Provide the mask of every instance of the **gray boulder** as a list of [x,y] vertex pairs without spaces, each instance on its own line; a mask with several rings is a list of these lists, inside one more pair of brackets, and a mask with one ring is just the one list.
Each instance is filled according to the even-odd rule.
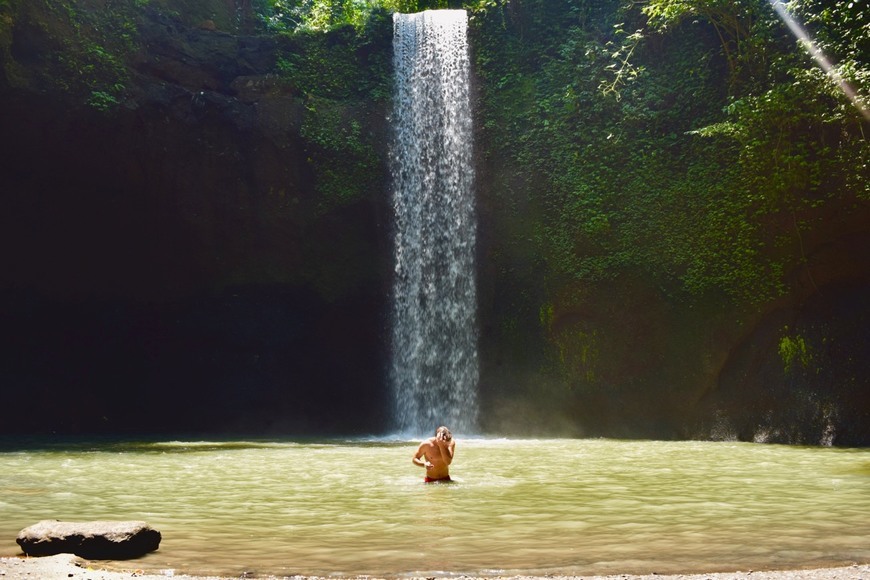
[[115,521],[63,522],[55,520],[45,520],[19,531],[17,542],[28,556],[45,556],[63,553],[71,553],[83,558],[96,560],[105,559],[113,560],[135,558],[157,549],[161,540],[161,533],[143,521]]

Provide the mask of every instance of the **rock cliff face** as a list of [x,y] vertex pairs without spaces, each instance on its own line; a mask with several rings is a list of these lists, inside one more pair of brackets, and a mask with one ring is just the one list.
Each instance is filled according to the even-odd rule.
[[[564,11],[547,2],[537,2],[534,18],[504,10],[501,20],[475,19],[482,111],[477,128],[485,149],[479,152],[480,275],[482,419],[493,432],[622,437],[726,439],[800,444],[868,445],[870,439],[870,368],[866,362],[868,302],[870,291],[870,201],[867,188],[851,179],[868,173],[861,161],[843,166],[819,153],[807,156],[826,178],[817,183],[792,165],[782,165],[765,156],[735,183],[725,177],[750,148],[744,141],[729,154],[726,147],[682,139],[713,120],[725,101],[725,69],[701,21],[631,48],[651,83],[639,82],[625,99],[602,99],[600,82],[616,64],[607,57],[596,71],[595,50],[608,51],[612,25],[617,3],[579,3]],[[801,103],[796,109],[778,101],[773,118],[806,115],[790,140],[797,149],[839,151],[845,159],[866,159],[863,132],[830,127],[840,135],[833,140],[815,123],[838,105],[820,99],[821,110],[808,111],[805,85],[800,85]],[[738,229],[700,216],[728,214],[729,202],[748,193],[774,201],[763,217],[739,200]],[[746,293],[733,293],[726,276],[751,271],[774,283],[775,292],[756,284]],[[745,225],[757,232],[750,245],[730,254],[726,249]],[[784,172],[794,204],[777,196],[775,183]],[[703,289],[691,285],[691,265],[704,264]],[[775,151],[776,131],[761,125],[753,129],[772,138],[765,150]],[[704,69],[703,88],[681,85]],[[742,256],[749,255],[751,268],[741,272]],[[576,27],[575,6],[587,23]],[[710,232],[722,238],[705,247]],[[764,185],[744,188],[746,178]],[[862,123],[852,109],[854,129]]]
[[586,436],[716,439],[798,444],[870,445],[870,330],[870,204],[865,203],[816,216],[814,228],[803,235],[805,262],[784,276],[785,293],[773,301],[739,305],[726,296],[711,294],[685,302],[676,291],[657,284],[643,273],[617,272],[612,279],[590,284],[572,283],[546,291],[540,281],[546,274],[541,263],[513,234],[501,190],[492,186],[503,164],[495,155],[481,164],[482,252],[480,280],[483,420],[490,431],[534,436],[544,432],[557,435]]
[[[7,408],[21,410],[3,419],[3,432],[127,432],[144,431],[371,432],[383,423],[383,319],[389,268],[383,191],[325,205],[317,172],[310,162],[313,144],[301,136],[307,98],[275,75],[278,54],[291,54],[299,47],[273,38],[239,36],[187,23],[150,8],[136,20],[137,48],[126,55],[123,94],[112,107],[97,107],[84,90],[63,90],[56,75],[69,22],[34,2],[6,21],[0,129],[5,148],[0,163],[2,262],[2,381]],[[385,131],[382,106],[338,103],[335,107],[373,136]]]
[[[232,1],[184,0],[177,16],[163,1],[98,22],[64,2],[0,1],[0,139],[0,254],[0,381],[6,410],[0,433],[131,433],[242,432],[300,434],[381,432],[387,423],[387,319],[391,269],[387,167],[387,78],[391,36],[387,19],[363,43],[353,31],[339,30],[313,39],[244,35],[245,23],[233,25]],[[623,271],[600,283],[546,287],[544,265],[519,220],[536,206],[533,186],[523,199],[503,199],[506,161],[480,143],[476,151],[479,227],[479,273],[482,427],[503,434],[725,438],[794,443],[870,444],[870,309],[870,208],[865,204],[818,216],[801,240],[805,264],[787,276],[788,293],[776,301],[746,308],[709,295],[688,304],[641,273]],[[77,0],[75,6],[119,11],[124,3]],[[494,123],[478,110],[477,124]]]
[[539,261],[510,233],[499,190],[488,186],[500,169],[498,157],[482,163],[481,197],[483,229],[481,270],[482,376],[483,421],[492,432],[586,436],[717,439],[797,444],[870,445],[870,339],[870,206],[866,203],[817,216],[812,230],[803,234],[805,262],[784,277],[785,293],[775,300],[747,305],[735,304],[729,297],[712,294],[686,302],[642,273],[618,272],[613,279],[590,284],[571,283],[545,292],[539,280],[546,275]]

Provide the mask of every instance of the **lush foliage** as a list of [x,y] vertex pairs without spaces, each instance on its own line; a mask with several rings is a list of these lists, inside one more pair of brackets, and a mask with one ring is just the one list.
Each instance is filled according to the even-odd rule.
[[357,28],[363,28],[371,17],[372,13],[380,11],[410,13],[428,9],[450,8],[448,0],[259,0],[257,11],[263,24],[270,30],[280,32],[309,31],[324,31],[346,25],[351,25]]
[[62,91],[78,97],[97,109],[108,110],[117,105],[125,93],[129,75],[126,60],[137,48],[136,15],[146,0],[125,3],[94,0],[32,1],[9,0],[0,5],[0,37],[11,41],[11,29],[17,23],[25,28],[20,34],[45,35],[56,48],[43,68],[40,76],[32,78],[14,61],[7,45],[2,55],[4,68],[12,83],[33,83],[48,89]]
[[[555,287],[566,278],[593,280],[616,276],[627,269],[641,269],[670,287],[674,281],[695,294],[718,288],[741,300],[766,300],[781,291],[783,271],[800,261],[800,236],[812,209],[836,196],[866,197],[866,165],[867,147],[859,112],[802,52],[765,3],[724,0],[715,2],[660,0],[646,3],[640,11],[627,4],[524,2],[524,14],[507,2],[477,13],[482,43],[477,59],[485,84],[487,142],[513,161],[514,175],[504,183],[507,198],[534,189],[532,221],[521,235],[534,238]],[[858,82],[867,67],[861,60],[862,27],[854,26],[853,35],[836,41],[849,60],[843,65]],[[842,2],[832,14],[852,13],[852,22],[861,21],[858,7]],[[789,227],[770,230],[784,213]]]
[[[668,344],[636,344],[619,332],[637,332],[643,312],[622,320],[623,301],[634,301],[633,288],[656,289],[658,300],[715,316],[729,300],[736,310],[760,308],[788,290],[789,281],[800,271],[814,284],[808,261],[808,241],[832,211],[867,211],[870,157],[862,114],[807,54],[766,2],[735,0],[651,0],[647,3],[536,0],[480,3],[473,12],[477,72],[481,78],[482,147],[491,168],[480,186],[499,241],[490,258],[500,297],[496,306],[502,344],[526,345],[535,324],[550,345],[549,358],[557,383],[595,393],[631,387],[630,361],[644,358],[631,350],[675,349],[670,356],[686,356],[696,338],[671,335]],[[867,88],[867,9],[850,2],[806,2],[790,3],[859,94]],[[798,336],[786,336],[780,346],[789,361],[800,359]]]
[[[476,98],[478,186],[489,284],[497,288],[484,316],[500,325],[499,348],[513,343],[516,356],[525,356],[534,345],[547,344],[560,386],[596,388],[621,383],[607,363],[625,365],[638,345],[614,333],[623,298],[638,288],[656,295],[650,302],[715,315],[727,300],[742,310],[773,303],[800,272],[813,285],[809,248],[829,215],[865,211],[870,203],[870,149],[866,136],[870,41],[870,8],[849,0],[791,0],[786,7],[811,33],[816,47],[834,64],[829,72],[819,67],[766,1],[755,0],[419,0],[0,0],[0,88],[10,85],[65,92],[96,109],[110,111],[125,99],[130,81],[130,57],[140,48],[137,23],[147,7],[195,28],[272,36],[281,88],[281,105],[294,112],[294,144],[301,143],[314,214],[305,217],[313,222],[386,192],[386,128],[390,94],[391,12],[463,7],[470,10]],[[786,330],[773,345],[792,374],[822,360],[816,334]],[[12,55],[12,30],[49,38],[50,62],[19,68]],[[680,357],[697,337],[688,331],[660,348],[672,359]],[[609,312],[591,312],[589,305],[611,304]],[[638,316],[626,316],[622,328],[631,328]]]
[[371,125],[384,115],[389,92],[391,23],[386,12],[380,10],[369,13],[362,29],[356,29],[348,23],[324,32],[297,29],[278,57],[278,71],[282,79],[305,105],[300,137],[306,140],[307,160],[313,171],[321,211],[327,211],[359,199],[372,192],[384,190],[383,159],[378,155],[384,151]]
[[808,367],[811,362],[812,358],[811,350],[805,338],[798,334],[790,334],[787,326],[783,330],[784,335],[780,339],[778,349],[783,362],[785,374],[791,372],[796,365],[802,368]]

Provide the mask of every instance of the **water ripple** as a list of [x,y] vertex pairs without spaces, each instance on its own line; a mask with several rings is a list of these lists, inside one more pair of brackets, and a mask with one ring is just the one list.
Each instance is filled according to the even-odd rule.
[[416,444],[389,442],[180,442],[37,450],[0,453],[0,545],[0,555],[15,555],[14,537],[20,529],[42,519],[146,519],[164,534],[160,550],[136,562],[137,568],[238,574],[251,568],[262,574],[352,574],[395,575],[425,573],[480,574],[493,570],[517,573],[685,572],[740,567],[800,566],[870,560],[870,475],[866,468],[870,451],[738,444],[553,440],[523,441],[473,439],[459,441],[453,471],[457,484],[423,485],[421,471],[410,463]]

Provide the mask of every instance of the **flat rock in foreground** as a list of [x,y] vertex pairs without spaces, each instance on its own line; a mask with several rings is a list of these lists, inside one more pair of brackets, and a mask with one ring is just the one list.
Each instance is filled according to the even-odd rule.
[[136,558],[157,549],[161,540],[161,534],[144,521],[113,521],[67,522],[52,520],[45,520],[19,531],[17,542],[28,556],[46,556],[64,553],[71,553],[83,558],[95,560],[105,559],[112,560]]

